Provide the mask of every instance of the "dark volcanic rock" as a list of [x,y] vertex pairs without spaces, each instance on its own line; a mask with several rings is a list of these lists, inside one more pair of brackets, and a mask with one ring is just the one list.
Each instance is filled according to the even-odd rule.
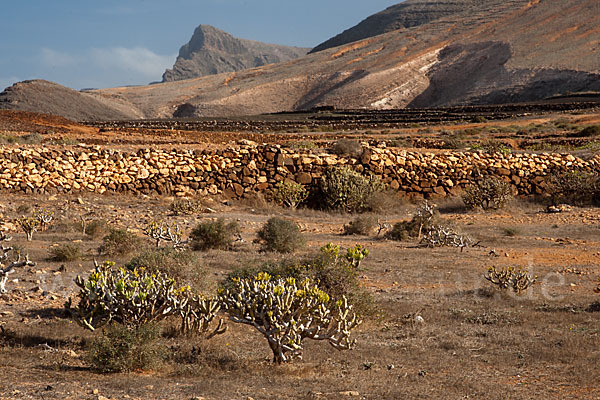
[[228,72],[232,72],[290,60],[300,57],[306,54],[309,49],[270,44],[236,38],[225,32],[208,25],[200,25],[195,31],[190,41],[180,49],[179,55],[173,68],[166,71],[163,76],[163,82],[175,81]]

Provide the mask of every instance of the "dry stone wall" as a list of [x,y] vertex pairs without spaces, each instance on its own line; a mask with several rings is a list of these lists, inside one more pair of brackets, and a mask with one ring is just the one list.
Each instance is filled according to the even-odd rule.
[[457,152],[435,153],[408,151],[392,148],[367,147],[358,158],[346,158],[322,152],[318,154],[307,150],[290,150],[277,145],[259,145],[246,142],[230,149],[193,151],[183,150],[166,151],[147,148],[132,152],[90,146],[58,147],[0,147],[0,190],[33,193],[77,192],[86,191],[102,193],[106,191],[167,194],[182,196],[197,194],[206,195],[222,194],[236,199],[253,192],[271,193],[280,181],[288,179],[315,187],[326,169],[344,164],[361,172],[369,171],[380,176],[389,187],[400,192],[431,196],[448,194],[457,187],[467,185],[481,175],[498,175],[511,182],[519,194],[542,194],[546,188],[549,174],[555,171],[576,170],[595,173],[600,173],[600,156],[585,160],[566,154],[492,154],[472,152]]

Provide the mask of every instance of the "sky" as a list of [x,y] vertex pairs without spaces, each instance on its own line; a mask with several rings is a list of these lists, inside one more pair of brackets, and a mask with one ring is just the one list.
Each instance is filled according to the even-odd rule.
[[0,0],[0,91],[16,82],[29,79],[47,79],[75,89],[112,87],[128,85],[141,85],[160,80],[165,69],[172,67],[181,46],[188,42],[195,28],[201,24],[212,25],[240,38],[311,48],[353,26],[367,17],[402,0],[129,0]]

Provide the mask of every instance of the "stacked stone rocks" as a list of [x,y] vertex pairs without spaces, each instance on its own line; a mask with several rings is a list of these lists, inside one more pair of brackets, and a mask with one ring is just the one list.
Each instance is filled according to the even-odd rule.
[[366,147],[358,158],[345,158],[323,152],[318,154],[309,151],[287,149],[277,145],[246,143],[222,150],[172,150],[141,149],[135,152],[121,151],[108,148],[82,146],[53,148],[40,146],[0,147],[0,190],[30,193],[78,192],[85,191],[103,193],[108,191],[141,193],[174,194],[179,196],[223,194],[233,198],[240,198],[252,192],[271,193],[281,180],[292,180],[315,188],[326,169],[338,166],[348,166],[361,172],[370,172],[380,176],[389,187],[399,192],[429,196],[449,194],[457,187],[463,187],[484,175],[500,176],[512,183],[517,194],[543,194],[548,184],[548,175],[556,171],[574,170],[591,173],[600,173],[600,155],[586,161],[569,154],[549,154],[458,152],[437,153],[410,151],[393,148]]

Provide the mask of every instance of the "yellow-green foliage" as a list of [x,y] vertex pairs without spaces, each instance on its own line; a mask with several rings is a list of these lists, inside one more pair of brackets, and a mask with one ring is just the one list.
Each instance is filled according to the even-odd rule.
[[232,321],[253,326],[267,339],[274,356],[273,361],[277,363],[286,362],[295,357],[301,358],[303,339],[326,340],[336,349],[350,349],[356,341],[350,339],[350,331],[362,323],[344,297],[336,301],[331,301],[330,296],[307,278],[299,281],[294,278],[276,278],[267,273],[259,273],[251,279],[234,279],[233,288],[220,291],[220,298]]
[[[150,272],[143,268],[135,268],[130,270],[125,268],[115,268],[115,264],[111,262],[107,262],[96,267],[94,271],[86,280],[78,276],[74,281],[80,289],[78,296],[79,300],[77,307],[72,308],[70,298],[67,305],[77,323],[92,331],[112,321],[133,328],[138,328],[144,324],[155,321],[159,321],[170,315],[177,315],[183,318],[182,327],[190,328],[206,329],[220,308],[215,299],[205,299],[193,296],[189,287],[177,287],[175,280],[157,271]],[[197,317],[198,321],[193,321],[189,319]],[[198,309],[192,309],[195,304]]]

